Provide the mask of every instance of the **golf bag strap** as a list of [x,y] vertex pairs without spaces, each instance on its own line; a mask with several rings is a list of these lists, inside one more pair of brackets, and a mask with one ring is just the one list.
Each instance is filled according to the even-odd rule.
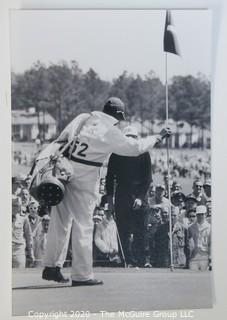
[[73,138],[69,141],[68,142],[64,141],[61,141],[57,140],[54,142],[59,143],[66,143],[59,151],[58,156],[62,155],[67,149],[68,148],[70,147],[69,151],[69,155],[68,158],[71,159],[73,149],[76,142],[76,140],[79,134],[83,127],[91,116],[93,115],[91,114],[89,114],[87,118],[82,121],[81,122],[78,126],[75,133]]

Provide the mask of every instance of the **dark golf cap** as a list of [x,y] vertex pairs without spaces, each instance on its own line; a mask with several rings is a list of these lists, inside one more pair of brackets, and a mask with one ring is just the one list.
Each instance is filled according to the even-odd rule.
[[103,112],[111,116],[112,116],[118,120],[125,120],[125,108],[124,104],[121,99],[120,99],[116,97],[110,97],[106,102],[103,109]]
[[186,198],[186,196],[180,191],[175,191],[171,194],[171,198],[176,199],[183,199],[184,202]]
[[186,201],[189,200],[195,200],[193,201],[197,202],[197,200],[195,196],[191,194],[186,197]]

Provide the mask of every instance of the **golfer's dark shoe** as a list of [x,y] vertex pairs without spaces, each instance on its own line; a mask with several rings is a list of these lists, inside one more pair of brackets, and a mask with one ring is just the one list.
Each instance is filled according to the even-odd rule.
[[83,281],[76,281],[72,280],[72,286],[90,286],[99,285],[103,285],[103,281],[95,279],[89,279],[91,280]]
[[61,283],[65,283],[69,282],[69,279],[64,277],[62,273],[61,272],[60,267],[45,267],[42,274],[42,279],[44,279],[50,281],[55,281]]

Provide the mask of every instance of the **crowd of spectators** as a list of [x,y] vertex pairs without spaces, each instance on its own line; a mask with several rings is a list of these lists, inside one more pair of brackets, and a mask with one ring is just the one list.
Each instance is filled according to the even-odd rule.
[[[171,216],[172,228],[172,260],[174,268],[182,268],[202,271],[211,269],[211,222],[212,217],[211,202],[211,183],[210,178],[204,181],[197,179],[193,181],[192,192],[186,195],[183,192],[180,184],[174,180],[171,186],[171,193],[169,201],[165,184],[150,185],[149,189],[137,216],[137,220],[133,220],[135,224],[131,230],[137,230],[138,218],[141,220],[139,224],[143,223],[143,230],[141,234],[143,241],[143,247],[137,250],[137,245],[135,241],[135,233],[129,234],[128,249],[131,255],[130,263],[126,263],[128,267],[136,267],[153,268],[151,267],[165,268],[170,267],[171,262],[170,257],[170,235],[169,220]],[[101,206],[94,216],[97,231],[104,218],[110,215],[110,211]],[[117,251],[118,259],[114,262],[122,265],[125,258],[124,251],[120,246]],[[109,251],[98,246],[100,251],[105,254],[107,259],[111,251],[111,244],[109,244]],[[135,215],[137,210],[132,208],[132,215]],[[100,230],[97,236],[101,239]],[[121,239],[117,239],[119,244]],[[97,254],[96,258],[101,257]],[[105,236],[103,235],[103,241]]]
[[[157,184],[151,183],[140,207],[132,207],[131,214],[135,217],[127,235],[127,251],[122,244],[122,240],[119,234],[119,227],[116,223],[116,217],[114,211],[110,208],[106,194],[105,177],[100,180],[100,192],[102,197],[94,212],[94,237],[93,246],[94,248],[94,265],[138,267],[150,268],[155,267],[170,267],[170,235],[169,222],[170,216],[172,223],[172,254],[174,267],[181,268],[188,268],[194,270],[204,270],[211,269],[211,224],[212,216],[211,195],[210,162],[209,156],[192,155],[182,152],[170,159],[170,179],[168,180],[165,155],[159,150],[158,154],[151,155],[152,163],[152,172],[162,177],[161,183]],[[45,250],[46,239],[51,212],[50,208],[42,206],[33,199],[29,193],[30,176],[22,177],[12,177],[12,264],[14,268],[42,266],[42,261]],[[187,180],[193,181],[191,192],[187,194],[180,183]],[[130,262],[126,260],[125,254],[130,256]],[[170,197],[168,193],[168,181],[170,185]]]
[[12,177],[12,267],[15,268],[34,267],[42,265],[42,260],[44,255],[46,239],[50,217],[50,209],[42,206],[33,198],[31,196],[28,188],[30,180],[30,176],[29,176],[22,180],[16,177]]

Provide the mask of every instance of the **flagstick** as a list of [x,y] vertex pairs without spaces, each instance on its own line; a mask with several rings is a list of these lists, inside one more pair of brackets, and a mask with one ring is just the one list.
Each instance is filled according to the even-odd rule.
[[[173,270],[173,258],[172,239],[172,227],[171,210],[171,206],[170,204],[169,211],[169,228],[170,246],[170,268],[172,272]],[[165,54],[165,71],[166,89],[166,120],[168,126],[169,117],[168,100],[168,86],[167,67],[167,51]],[[168,195],[169,201],[171,204],[170,185],[170,176],[169,157],[169,139],[167,139],[167,167],[168,185]]]

